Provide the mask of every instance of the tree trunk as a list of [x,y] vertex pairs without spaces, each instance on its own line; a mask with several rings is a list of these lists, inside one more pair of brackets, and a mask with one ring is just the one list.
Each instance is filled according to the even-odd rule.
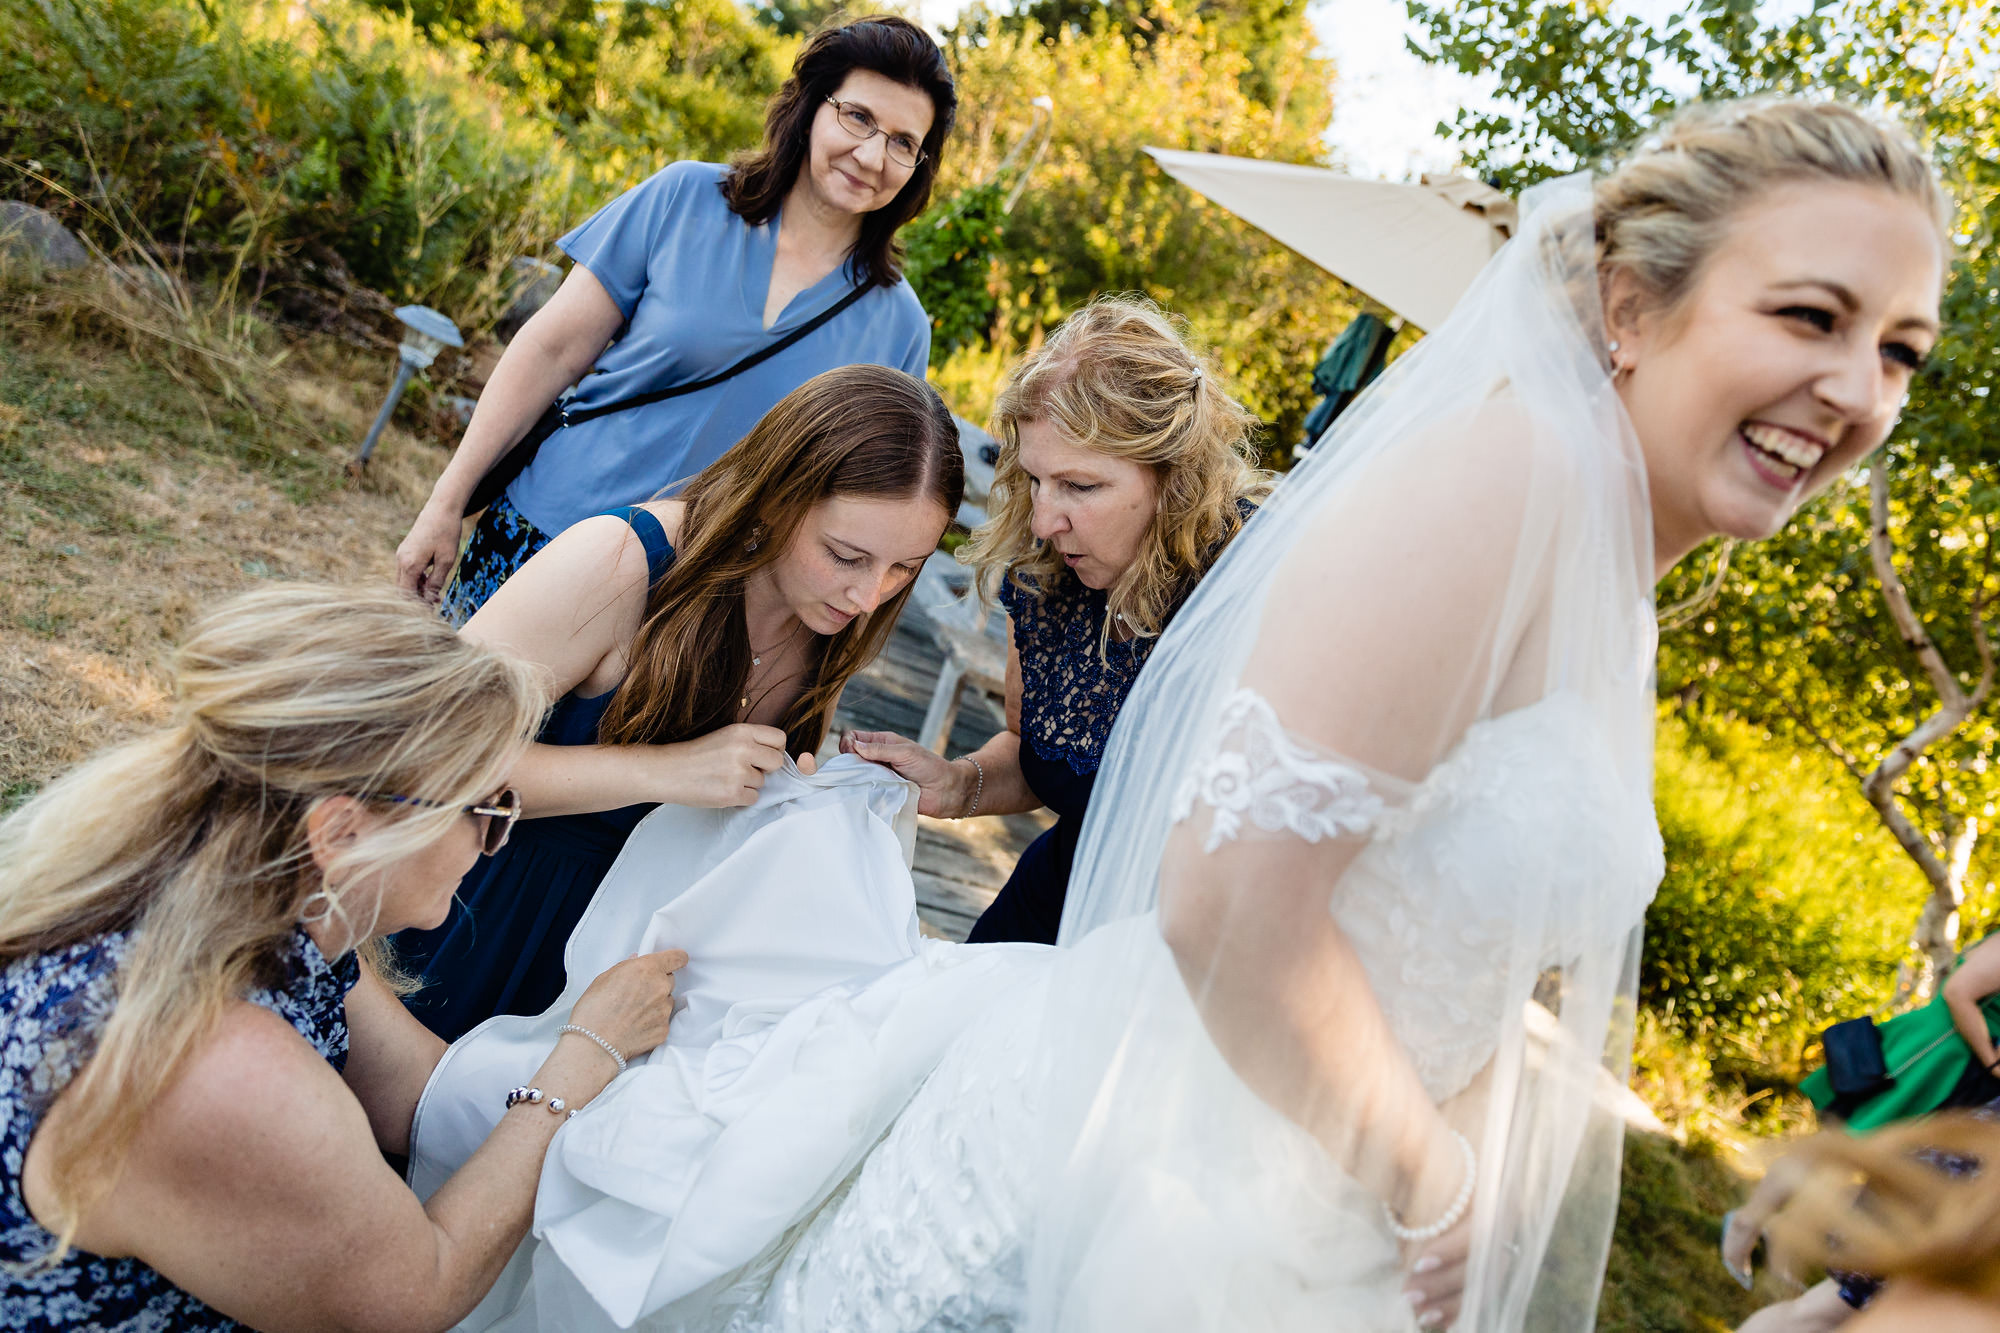
[[1862,792],[1932,886],[1912,937],[1917,956],[1900,966],[1894,1006],[1925,997],[1950,968],[1954,958],[1963,883],[1978,830],[1977,819],[1950,815],[1937,841],[1918,828],[1897,802],[1895,787],[1915,761],[1934,745],[1955,733],[1986,700],[1994,678],[1994,657],[1984,623],[1984,596],[1974,602],[1973,631],[1982,671],[1972,691],[1967,692],[1925,628],[1893,561],[1886,459],[1877,459],[1870,469],[1870,556],[1888,611],[1938,696],[1939,707],[1891,749],[1862,780]]
[[1899,1008],[1910,1001],[1927,999],[1952,969],[1956,958],[1964,881],[1979,831],[1978,820],[1969,816],[1948,830],[1944,880],[1934,884],[1921,912],[1912,939],[1914,954],[1900,966],[1894,1006]]

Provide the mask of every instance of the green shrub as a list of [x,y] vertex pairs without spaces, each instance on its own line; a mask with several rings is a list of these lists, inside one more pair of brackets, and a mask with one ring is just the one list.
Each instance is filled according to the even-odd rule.
[[307,7],[259,2],[208,6],[181,0],[0,0],[0,153],[19,177],[3,188],[51,208],[109,252],[127,230],[163,250],[190,276],[244,278],[259,295],[299,285],[339,291],[355,282],[396,298],[444,305],[464,323],[479,325],[505,297],[506,267],[517,254],[542,247],[578,207],[576,180],[556,134],[469,72],[471,52],[419,36],[407,20],[329,0]]
[[1789,1085],[1804,1073],[1821,1027],[1883,1005],[1893,991],[1897,961],[1925,885],[1877,822],[1846,773],[1821,756],[1790,753],[1734,723],[1704,722],[1698,730],[1670,715],[1660,722],[1655,798],[1667,857],[1667,873],[1648,916],[1640,989],[1641,1003],[1661,1027],[1696,1046],[1720,1077],[1749,1087]]
[[1003,182],[993,181],[967,187],[935,205],[903,231],[906,275],[932,320],[931,366],[941,366],[961,347],[986,347],[998,307],[992,286],[992,272],[1002,229]]

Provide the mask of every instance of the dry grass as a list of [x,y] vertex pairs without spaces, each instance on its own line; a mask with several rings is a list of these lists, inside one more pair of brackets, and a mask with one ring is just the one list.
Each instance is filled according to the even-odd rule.
[[235,365],[228,390],[207,381],[202,365],[213,353],[155,339],[109,312],[101,286],[35,287],[16,274],[0,286],[0,795],[17,799],[108,740],[158,718],[166,705],[164,655],[198,608],[262,578],[354,581],[389,577],[395,546],[446,456],[445,448],[391,427],[364,484],[349,483],[341,467],[373,415],[391,372],[387,358],[323,340],[285,346],[266,328],[243,326],[244,340],[267,349]]

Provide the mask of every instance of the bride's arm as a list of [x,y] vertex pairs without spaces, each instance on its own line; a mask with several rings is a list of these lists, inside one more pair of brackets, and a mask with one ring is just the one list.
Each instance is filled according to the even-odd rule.
[[[1361,961],[1326,907],[1330,887],[1366,843],[1352,838],[1330,847],[1287,841],[1241,841],[1206,856],[1185,824],[1169,840],[1164,864],[1184,867],[1162,898],[1162,930],[1211,1037],[1237,1074],[1265,1101],[1309,1131],[1346,1170],[1413,1227],[1443,1215],[1464,1183],[1464,1162],[1445,1116],[1426,1093],[1407,1054],[1386,1021]],[[1257,911],[1244,910],[1227,886],[1240,882],[1265,886]]]
[[[1161,929],[1217,1049],[1259,1097],[1312,1133],[1334,1159],[1413,1228],[1446,1215],[1466,1184],[1466,1159],[1452,1129],[1473,1107],[1440,1108],[1423,1087],[1411,1058],[1390,1026],[1363,962],[1330,909],[1337,885],[1370,841],[1369,819],[1314,831],[1249,828],[1219,839],[1199,802],[1167,842],[1160,882]],[[1524,487],[1498,458],[1469,463],[1442,485],[1412,477],[1403,493],[1427,497],[1424,514],[1330,510],[1282,560],[1265,595],[1265,616],[1239,681],[1271,706],[1278,725],[1367,798],[1394,805],[1488,712],[1532,610],[1515,597]],[[1379,972],[1426,960],[1369,959]]]

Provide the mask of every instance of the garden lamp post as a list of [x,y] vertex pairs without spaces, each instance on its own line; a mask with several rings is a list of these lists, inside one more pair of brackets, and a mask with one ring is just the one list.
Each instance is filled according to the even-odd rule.
[[448,346],[458,348],[463,346],[463,338],[453,321],[436,310],[421,305],[407,305],[394,311],[407,333],[398,348],[398,365],[386,399],[348,468],[350,475],[359,476],[365,468],[380,435],[385,428],[412,375],[431,365],[439,351]]

